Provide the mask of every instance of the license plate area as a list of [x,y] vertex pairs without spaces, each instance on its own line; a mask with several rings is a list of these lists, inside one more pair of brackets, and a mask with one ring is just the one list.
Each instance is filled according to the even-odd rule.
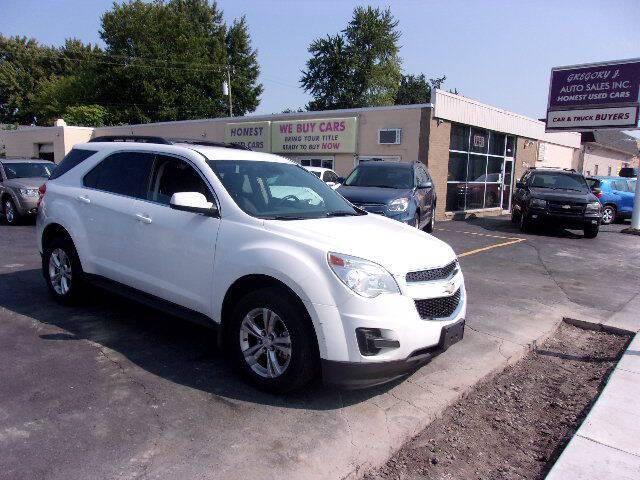
[[464,319],[453,324],[443,327],[441,334],[439,345],[442,350],[446,350],[447,348],[463,339],[464,333],[465,322]]

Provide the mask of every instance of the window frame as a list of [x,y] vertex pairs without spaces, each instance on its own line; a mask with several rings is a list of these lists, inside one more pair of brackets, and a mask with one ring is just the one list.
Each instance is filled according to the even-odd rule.
[[[198,176],[199,175],[205,186],[209,191],[213,200],[214,206],[220,207],[218,199],[213,188],[208,181],[205,176],[194,163],[183,157],[172,153],[156,152],[154,154],[154,158],[148,181],[151,182],[159,160],[158,157],[163,156],[173,158],[179,161],[183,161],[193,168]],[[170,208],[170,205],[146,198],[142,200],[155,204],[164,206]]]

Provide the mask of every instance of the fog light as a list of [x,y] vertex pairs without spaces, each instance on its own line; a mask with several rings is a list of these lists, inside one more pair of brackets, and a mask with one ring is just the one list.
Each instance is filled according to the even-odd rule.
[[360,352],[364,356],[372,356],[378,354],[382,348],[399,348],[401,343],[397,340],[387,339],[382,337],[381,329],[365,328],[356,328],[356,336]]

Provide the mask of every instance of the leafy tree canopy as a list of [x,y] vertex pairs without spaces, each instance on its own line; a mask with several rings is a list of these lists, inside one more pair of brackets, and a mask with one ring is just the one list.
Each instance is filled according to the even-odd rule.
[[399,44],[400,34],[397,29],[398,23],[388,8],[384,10],[370,7],[357,7],[354,11],[352,19],[344,30],[336,35],[314,40],[308,48],[311,57],[307,62],[300,81],[303,88],[313,96],[313,100],[308,104],[308,110],[319,110],[384,105],[389,105],[394,103],[401,79],[401,60],[399,56]]
[[435,78],[431,78],[427,80],[424,74],[414,75],[403,75],[395,100],[396,105],[422,104],[431,102],[431,94],[432,90],[439,89],[443,86],[446,76]]

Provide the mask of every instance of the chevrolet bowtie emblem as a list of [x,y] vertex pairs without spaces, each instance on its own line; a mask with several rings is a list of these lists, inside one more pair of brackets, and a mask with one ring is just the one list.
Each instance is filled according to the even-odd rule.
[[452,281],[444,286],[444,293],[447,295],[451,295],[456,291],[456,287],[454,283]]

